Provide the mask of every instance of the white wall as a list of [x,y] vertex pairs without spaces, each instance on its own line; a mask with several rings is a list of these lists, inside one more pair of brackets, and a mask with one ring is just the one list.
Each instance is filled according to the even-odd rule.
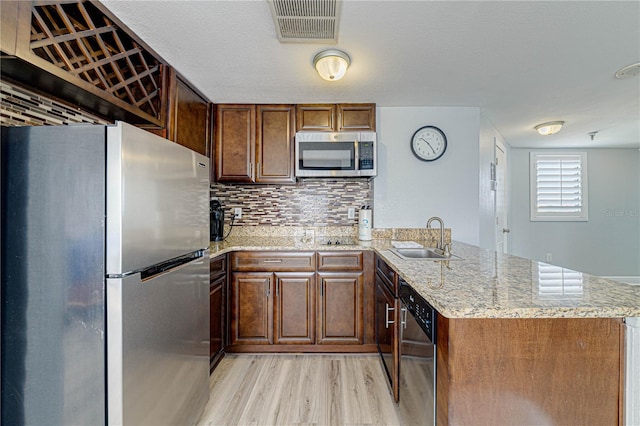
[[510,253],[545,262],[547,252],[551,253],[553,259],[551,263],[595,275],[604,276],[640,276],[640,151],[636,149],[607,149],[565,150],[561,151],[587,151],[588,170],[589,222],[531,222],[529,211],[529,150],[512,148],[510,157],[511,205],[511,246]]
[[[424,228],[429,217],[438,216],[443,219],[447,228],[451,228],[453,240],[479,245],[479,145],[480,109],[469,107],[381,107],[377,108],[378,158],[378,174],[374,181],[374,227],[381,228]],[[444,156],[434,162],[423,162],[413,156],[410,146],[410,140],[415,130],[426,125],[435,125],[447,135],[448,147]]]

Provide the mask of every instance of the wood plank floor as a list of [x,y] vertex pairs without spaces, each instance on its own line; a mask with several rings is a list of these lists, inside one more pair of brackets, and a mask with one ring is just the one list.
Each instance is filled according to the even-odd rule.
[[401,425],[398,407],[393,400],[379,356],[371,354],[346,355],[341,354],[226,354],[210,377],[210,399],[198,424],[204,425]]

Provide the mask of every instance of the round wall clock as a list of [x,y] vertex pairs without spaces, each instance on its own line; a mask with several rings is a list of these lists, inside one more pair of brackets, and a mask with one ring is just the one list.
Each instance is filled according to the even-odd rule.
[[411,139],[411,148],[414,155],[419,159],[423,161],[433,161],[438,159],[445,153],[447,146],[447,139],[443,131],[434,126],[425,126],[418,129],[413,135]]

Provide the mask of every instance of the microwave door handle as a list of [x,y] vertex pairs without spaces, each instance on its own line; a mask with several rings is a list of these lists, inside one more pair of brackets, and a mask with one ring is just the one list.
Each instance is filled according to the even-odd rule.
[[354,142],[354,170],[357,171],[359,170],[359,145],[357,140],[355,141]]

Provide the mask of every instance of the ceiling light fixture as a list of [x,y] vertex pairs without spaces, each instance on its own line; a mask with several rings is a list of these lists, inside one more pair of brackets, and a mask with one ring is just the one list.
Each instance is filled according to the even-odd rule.
[[540,124],[535,126],[535,130],[541,135],[552,135],[558,133],[562,128],[564,124],[564,121],[554,121]]
[[321,52],[316,55],[313,60],[314,66],[322,79],[329,81],[336,81],[342,78],[345,74],[347,69],[350,64],[350,57],[345,52],[334,49],[330,49]]
[[617,71],[615,75],[616,79],[624,79],[634,77],[640,75],[640,63],[636,63],[624,67]]

